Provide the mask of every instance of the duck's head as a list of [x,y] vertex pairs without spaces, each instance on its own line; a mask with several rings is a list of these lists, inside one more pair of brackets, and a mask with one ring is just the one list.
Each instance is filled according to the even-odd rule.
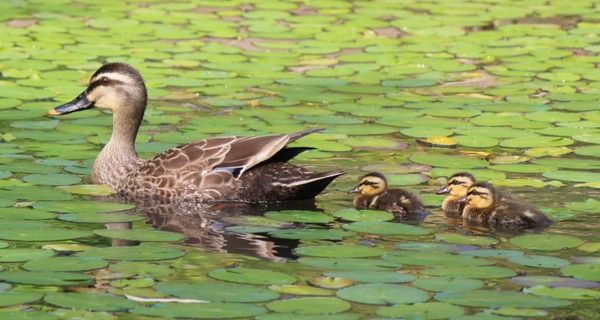
[[374,196],[378,195],[386,191],[387,187],[387,181],[384,175],[380,173],[376,172],[372,172],[361,177],[357,186],[354,188],[348,191],[348,193],[357,193],[361,195]]
[[469,187],[466,197],[466,205],[472,208],[483,209],[490,207],[495,203],[496,199],[496,192],[494,187],[490,183],[478,182],[480,183],[475,183]]
[[82,93],[73,100],[48,111],[48,115],[60,115],[92,108],[109,109],[115,114],[121,114],[134,115],[141,118],[145,109],[147,100],[147,91],[143,80],[139,72],[129,65],[122,63],[108,63],[99,68],[93,75],[89,81],[88,86]]
[[454,198],[458,198],[466,196],[468,188],[476,182],[474,176],[466,172],[460,172],[454,174],[448,178],[447,183],[445,186],[436,191],[436,194],[448,194]]

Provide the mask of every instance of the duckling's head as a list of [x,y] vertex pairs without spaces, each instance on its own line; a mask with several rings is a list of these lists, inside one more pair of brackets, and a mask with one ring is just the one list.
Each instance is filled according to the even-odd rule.
[[138,71],[129,65],[122,63],[108,63],[99,68],[92,76],[85,91],[71,101],[48,111],[48,115],[57,115],[66,114],[95,107],[103,109],[111,109],[113,113],[132,114],[138,117],[143,114],[147,101],[147,92],[143,79]]
[[360,195],[375,196],[380,194],[386,191],[387,187],[387,181],[384,175],[380,173],[376,172],[372,172],[361,177],[357,186],[354,188],[348,191],[348,193],[359,193]]
[[494,187],[490,183],[478,182],[480,183],[475,183],[469,187],[466,197],[467,206],[472,208],[483,209],[491,207],[495,203],[496,199],[496,192]]
[[446,186],[436,191],[436,194],[445,194],[447,193],[451,196],[457,198],[465,196],[469,187],[475,183],[475,179],[474,176],[466,172],[460,172],[454,174],[448,178]]

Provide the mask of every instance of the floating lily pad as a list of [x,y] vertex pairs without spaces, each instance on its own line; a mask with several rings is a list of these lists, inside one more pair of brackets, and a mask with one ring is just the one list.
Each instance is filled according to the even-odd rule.
[[421,289],[438,292],[445,291],[467,291],[471,290],[478,289],[484,286],[484,282],[480,280],[461,277],[430,277],[426,278],[420,278],[413,282],[413,285]]
[[429,266],[441,267],[442,266],[447,267],[466,266],[464,267],[473,266],[480,266],[492,264],[494,262],[487,260],[478,258],[474,258],[466,256],[440,252],[433,254],[430,252],[421,252],[408,251],[404,252],[396,252],[384,255],[383,259],[399,263],[412,265]]
[[181,241],[185,237],[181,234],[172,232],[153,230],[133,229],[135,230],[117,230],[101,229],[99,230],[94,230],[93,232],[98,235],[109,238],[127,240],[137,241],[152,242],[172,242]]
[[529,293],[540,296],[556,298],[560,299],[577,300],[587,300],[596,299],[600,298],[600,291],[590,289],[578,288],[551,288],[543,286],[535,286],[530,288],[526,288],[523,292]]
[[142,261],[163,260],[174,259],[183,256],[184,252],[175,249],[153,245],[139,245],[141,246],[125,247],[94,247],[77,254],[77,256],[84,257],[96,257],[108,260],[135,261]]
[[380,222],[392,220],[395,216],[393,214],[385,211],[369,210],[343,209],[337,211],[332,214],[338,218],[349,221],[376,221]]
[[59,220],[80,223],[96,223],[100,224],[117,223],[133,222],[142,220],[146,219],[143,216],[130,214],[108,213],[84,213],[80,214],[63,214],[58,217]]
[[532,267],[545,268],[560,268],[570,264],[568,260],[563,259],[549,256],[533,255],[516,255],[508,258],[511,262],[523,265]]
[[485,167],[488,165],[487,161],[473,158],[445,155],[433,154],[415,154],[410,157],[411,161],[418,163],[430,165],[435,167],[452,168],[480,168]]
[[355,233],[353,232],[336,229],[284,229],[282,230],[276,230],[268,233],[273,237],[287,239],[312,240],[318,240],[322,239],[331,240],[341,240],[345,237],[351,236]]
[[[13,305],[17,305],[24,304],[37,301],[42,298],[42,294],[33,292],[9,291],[0,292],[0,307],[4,307]],[[0,313],[0,316],[6,316],[2,313]]]
[[106,267],[108,263],[102,259],[91,257],[48,257],[44,258],[32,259],[23,265],[23,269],[34,271],[84,271],[98,269]]
[[110,202],[92,201],[42,201],[35,204],[34,208],[47,211],[65,213],[101,213],[121,211],[128,210],[133,208],[136,206],[129,204],[123,204]]
[[24,181],[34,184],[43,185],[49,185],[60,186],[71,185],[79,183],[82,179],[75,175],[65,174],[55,174],[49,173],[51,174],[33,174],[22,177]]
[[257,316],[266,312],[265,308],[253,305],[240,303],[198,303],[188,304],[166,303],[160,303],[147,307],[137,307],[129,310],[130,313],[138,314],[157,317],[172,318],[216,319],[233,318],[245,318]]
[[417,303],[425,301],[429,299],[429,296],[426,292],[419,289],[404,285],[392,284],[359,284],[338,290],[337,295],[341,298],[350,301],[359,303],[385,305],[386,304]]
[[370,221],[362,221],[349,224],[345,224],[343,227],[348,230],[365,233],[385,235],[424,235],[429,234],[429,230],[415,226],[405,224],[397,223],[386,222]]
[[334,291],[316,287],[305,285],[270,285],[269,289],[278,293],[284,294],[297,295],[320,296],[325,296],[334,295],[335,293]]
[[554,251],[564,249],[577,247],[583,243],[583,240],[575,237],[556,234],[533,234],[531,235],[527,235],[516,237],[511,239],[511,242],[515,245],[522,248],[547,251]]
[[426,275],[439,276],[446,276],[457,277],[461,276],[469,278],[478,279],[483,279],[506,278],[512,277],[516,275],[514,271],[510,269],[502,267],[488,266],[469,266],[459,267],[451,266],[453,267],[441,268],[436,268],[423,270],[422,273]]
[[67,240],[87,237],[92,235],[89,231],[59,228],[46,228],[42,229],[32,228],[20,229],[14,228],[16,229],[4,230],[0,233],[0,239],[16,241],[34,242]]
[[288,312],[296,314],[309,315],[330,314],[339,313],[350,309],[351,304],[345,301],[332,297],[308,297],[304,298],[296,298],[285,300],[280,300],[268,303],[266,307],[275,312]]
[[89,276],[84,274],[64,272],[30,271],[5,271],[0,273],[0,280],[1,280],[13,283],[48,286],[86,286],[92,283],[93,279]]
[[56,214],[49,212],[45,211],[26,208],[17,208],[11,207],[13,208],[0,208],[0,219],[12,219],[17,220],[21,219],[26,220],[37,220],[54,219],[56,216]]
[[348,258],[329,258],[307,257],[302,257],[297,261],[303,264],[326,270],[363,270],[367,271],[390,270],[396,270],[400,268],[401,264],[389,261],[374,259]]
[[155,286],[159,292],[181,298],[203,300],[213,302],[260,302],[273,300],[278,298],[279,296],[276,292],[262,287],[248,285],[224,283],[199,283],[161,282]]
[[280,272],[242,267],[236,267],[234,268],[216,269],[209,272],[208,275],[215,279],[239,283],[263,285],[284,284],[291,284],[295,282],[297,278]]
[[327,223],[333,220],[333,217],[322,213],[312,211],[290,210],[288,211],[269,212],[265,213],[265,217],[276,220],[283,221],[295,222],[306,223]]
[[[313,315],[302,315],[294,313],[281,313],[277,312],[275,313],[271,313],[260,315],[255,318],[257,320],[311,320],[316,317]],[[319,314],[319,320],[359,320],[361,316],[360,314],[350,313],[340,313],[336,314]]]
[[561,273],[568,276],[572,276],[579,279],[594,281],[600,281],[600,264],[579,264],[567,266],[561,269]]
[[446,319],[450,317],[458,316],[464,314],[463,308],[450,304],[435,302],[430,302],[428,303],[418,303],[410,305],[404,305],[404,304],[386,307],[381,307],[376,310],[376,314],[382,316],[391,318],[426,319]]
[[487,246],[497,244],[498,240],[490,237],[470,236],[463,235],[454,233],[440,233],[436,235],[436,239],[446,242],[450,243],[468,245],[478,245]]
[[352,245],[318,245],[316,246],[305,246],[296,248],[295,253],[300,256],[326,257],[337,258],[359,258],[380,256],[388,251],[382,248]]
[[546,276],[519,276],[511,279],[511,282],[523,286],[533,286],[542,285],[548,287],[561,287],[584,288],[596,288],[600,287],[600,282],[588,281],[580,280],[568,277]]
[[556,170],[558,171],[544,172],[543,176],[550,179],[555,179],[563,181],[578,182],[596,182],[600,181],[600,173],[595,172],[583,171],[561,170]]
[[93,311],[111,311],[109,312],[123,311],[138,306],[138,304],[124,297],[111,294],[90,292],[51,292],[45,296],[44,301],[50,304],[64,308],[69,308]]
[[458,305],[474,307],[511,307],[534,308],[553,308],[566,306],[570,304],[568,301],[542,297],[515,292],[492,290],[473,290],[471,291],[464,291],[444,292],[436,294],[435,299],[439,301]]
[[359,271],[333,271],[327,272],[323,275],[330,277],[336,277],[349,279],[355,282],[378,283],[395,283],[410,282],[416,279],[413,275],[391,271],[373,271],[361,270]]

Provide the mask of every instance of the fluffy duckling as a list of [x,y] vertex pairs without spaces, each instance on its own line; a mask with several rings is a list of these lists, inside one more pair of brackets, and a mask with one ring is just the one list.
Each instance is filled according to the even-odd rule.
[[356,193],[353,202],[355,209],[367,209],[382,210],[394,213],[399,219],[423,219],[428,213],[419,199],[414,195],[402,189],[388,189],[386,177],[379,172],[372,172],[361,177],[357,186],[347,193]]
[[466,196],[469,187],[476,182],[475,178],[473,175],[466,172],[460,172],[454,174],[448,178],[447,183],[445,186],[436,191],[436,194],[449,194],[443,201],[442,206],[443,211],[446,217],[453,218],[461,218],[463,210],[466,204]]
[[484,224],[506,228],[538,228],[547,226],[553,222],[541,212],[532,206],[516,198],[501,198],[495,189],[491,184],[479,182],[470,186],[467,192],[466,203],[462,215],[463,219],[469,223]]

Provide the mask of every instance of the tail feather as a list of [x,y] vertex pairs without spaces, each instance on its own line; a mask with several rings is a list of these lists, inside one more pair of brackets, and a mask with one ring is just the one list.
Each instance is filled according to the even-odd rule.
[[324,128],[313,128],[309,129],[294,133],[289,135],[289,142],[292,142],[297,140],[307,135],[314,133],[319,132],[324,130]]
[[301,200],[313,198],[323,191],[334,179],[341,175],[346,173],[343,171],[337,170],[335,171],[331,171],[320,173],[315,174],[315,176],[293,182],[287,185],[289,188],[294,191],[294,196],[291,197],[295,200]]

